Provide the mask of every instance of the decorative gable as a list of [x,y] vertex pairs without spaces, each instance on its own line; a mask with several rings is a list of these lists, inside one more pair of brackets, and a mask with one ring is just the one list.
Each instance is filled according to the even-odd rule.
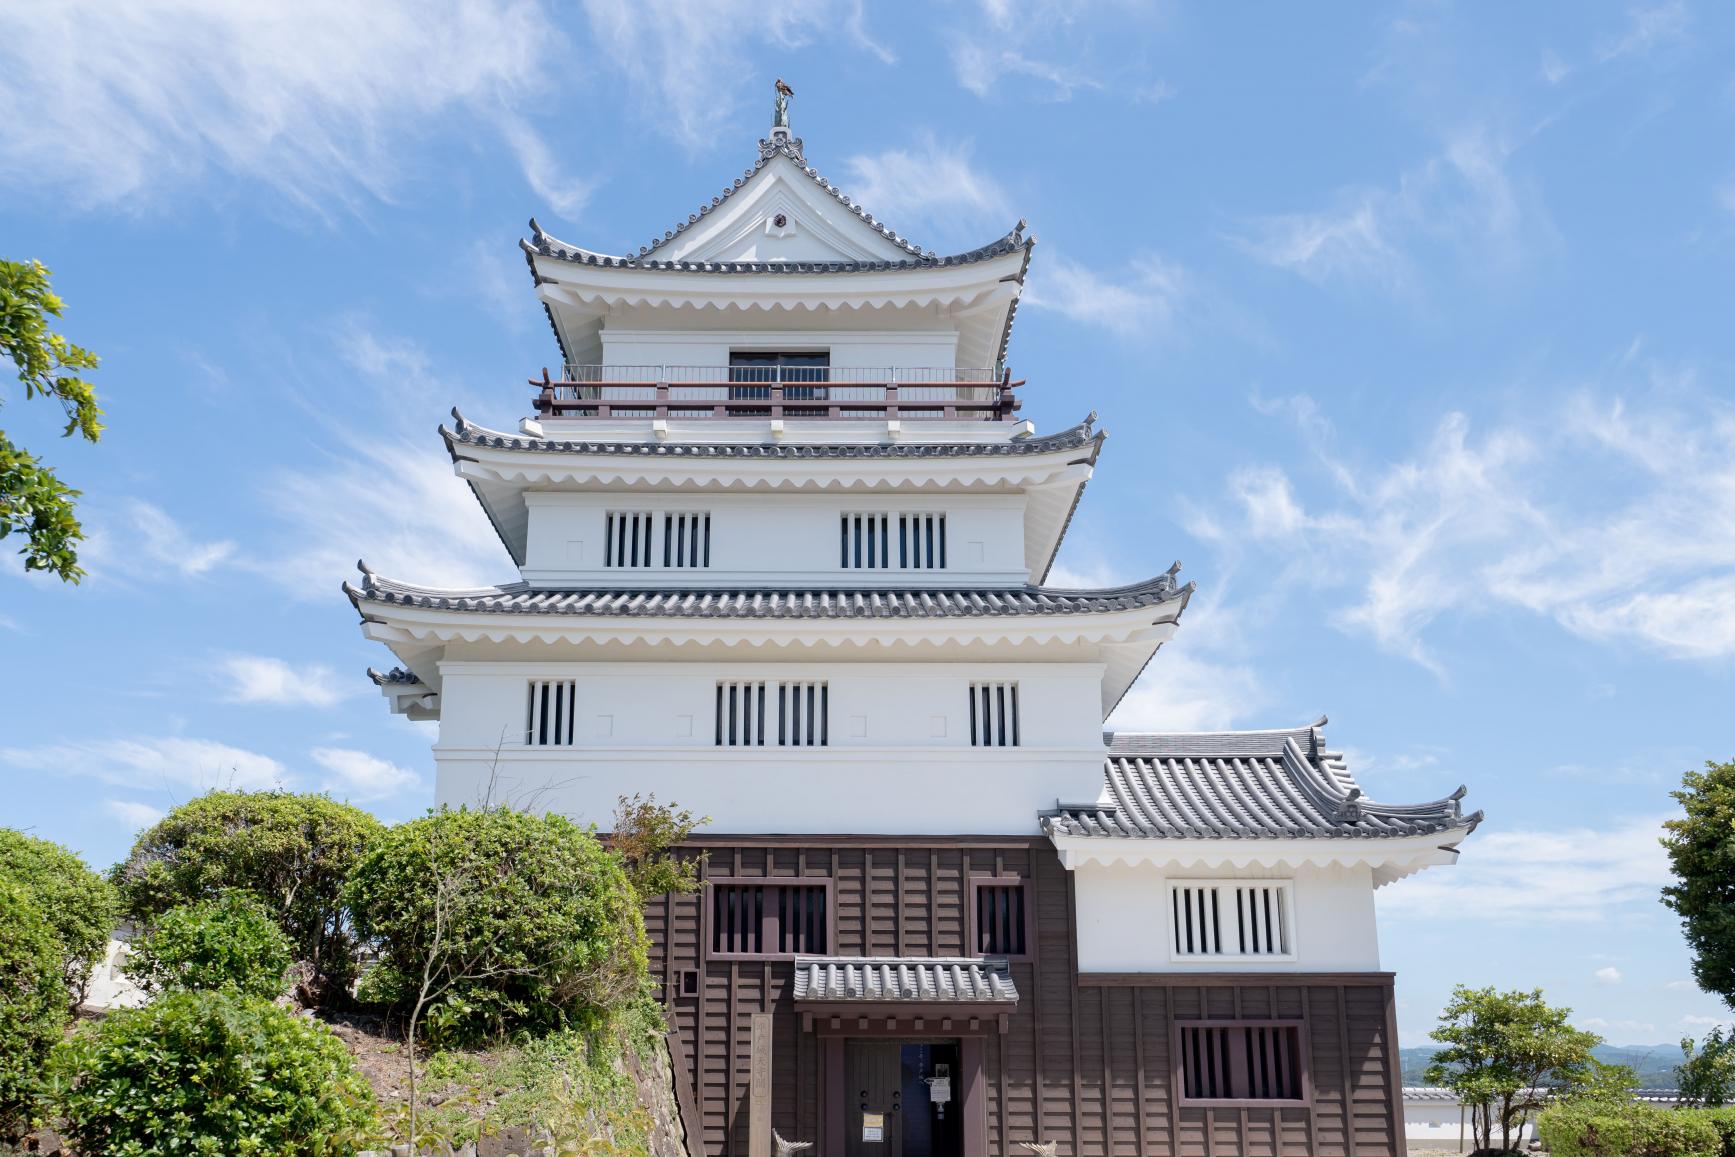
[[736,185],[648,250],[661,260],[717,263],[740,262],[875,262],[908,260],[922,252],[883,226],[805,164],[797,142],[763,142],[761,161]]

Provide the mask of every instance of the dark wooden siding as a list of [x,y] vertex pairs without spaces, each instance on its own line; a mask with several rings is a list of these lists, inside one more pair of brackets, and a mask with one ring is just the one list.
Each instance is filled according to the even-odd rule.
[[[1077,974],[1072,881],[1045,840],[797,841],[769,838],[705,842],[702,876],[745,878],[830,878],[835,909],[833,955],[964,955],[967,951],[969,876],[1020,876],[1032,881],[1034,953],[1011,964],[1022,1000],[1005,1033],[989,1033],[983,1054],[988,1113],[987,1150],[996,1157],[1015,1157],[1021,1140],[1057,1140],[1062,1157],[1386,1157],[1403,1152],[1388,974],[1288,975]],[[684,1047],[698,1137],[690,1138],[695,1157],[749,1157],[748,1130],[749,1016],[757,1011],[774,1013],[772,1124],[787,1139],[823,1140],[821,1044],[794,1010],[789,962],[705,959],[700,896],[659,899],[647,913],[655,973],[663,983],[673,1025]],[[1175,1082],[1172,1028],[1177,1019],[1299,1020],[1305,1029],[1310,1101],[1294,1107],[1181,1106]],[[698,970],[699,995],[680,995],[681,974]]]

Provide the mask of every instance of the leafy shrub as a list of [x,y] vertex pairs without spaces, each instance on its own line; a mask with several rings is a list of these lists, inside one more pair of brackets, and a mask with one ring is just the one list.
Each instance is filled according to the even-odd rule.
[[345,892],[359,931],[378,945],[382,960],[362,979],[365,996],[405,1008],[427,1003],[430,1040],[445,1044],[473,1041],[523,1028],[536,1029],[591,1022],[633,1001],[648,985],[646,938],[638,903],[619,862],[591,833],[563,818],[494,809],[440,811],[386,831],[356,866]]
[[297,958],[311,966],[319,996],[340,999],[354,971],[353,943],[341,895],[344,879],[371,839],[384,829],[369,813],[319,795],[272,792],[211,792],[178,808],[140,835],[127,860],[114,873],[129,914],[147,925],[167,910],[238,888],[252,893],[264,903],[291,941]]
[[1725,1139],[1735,1135],[1735,1123],[1722,1110],[1666,1109],[1643,1103],[1620,1105],[1592,1102],[1568,1102],[1547,1107],[1538,1119],[1538,1136],[1551,1157],[1720,1157],[1731,1152]]
[[262,1000],[232,992],[170,992],[142,1008],[117,1011],[76,1034],[57,1050],[52,1063],[53,1099],[67,1132],[85,1152],[125,1157],[165,1153],[282,1156],[351,1154],[376,1125],[371,1090],[356,1070],[345,1045],[326,1026]]
[[69,1007],[74,1008],[83,1000],[91,971],[104,956],[118,917],[118,901],[113,887],[90,868],[74,853],[60,845],[0,827],[0,879],[8,879],[25,889],[61,943],[64,955],[63,969]]
[[22,887],[0,878],[0,1137],[11,1135],[26,1123],[38,1087],[43,1059],[62,1034],[69,1017],[63,979],[64,957],[58,936]]
[[231,892],[220,898],[198,902],[167,911],[134,949],[123,970],[146,991],[227,989],[268,999],[281,995],[286,987],[286,974],[292,962],[292,948],[287,938],[258,901],[246,893]]

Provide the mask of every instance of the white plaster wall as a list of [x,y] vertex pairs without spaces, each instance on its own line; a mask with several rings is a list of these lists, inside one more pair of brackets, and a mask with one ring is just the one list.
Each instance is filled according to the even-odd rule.
[[[538,585],[665,583],[718,584],[770,581],[808,585],[906,580],[912,585],[1003,585],[1024,583],[1030,578],[1024,551],[1024,496],[1015,495],[902,496],[896,495],[841,497],[813,495],[638,494],[627,496],[590,492],[527,492],[528,534],[524,579]],[[947,522],[947,567],[943,570],[847,569],[840,566],[840,515],[881,511],[892,514],[944,512]],[[603,547],[609,511],[710,512],[711,516],[711,566],[705,569],[663,568],[605,568]],[[661,518],[655,519],[655,557],[661,559]]]
[[786,327],[759,329],[740,328],[679,330],[667,329],[605,328],[602,333],[604,365],[727,366],[731,350],[829,352],[832,366],[911,367],[949,367],[956,364],[957,328],[918,330],[899,329],[856,331],[835,328],[807,329]]
[[[1469,1152],[1474,1146],[1474,1138],[1470,1127],[1468,1111],[1454,1101],[1406,1101],[1404,1107],[1405,1129],[1409,1149],[1455,1152]],[[1526,1123],[1518,1139],[1527,1145],[1535,1136],[1535,1123],[1533,1119]]]
[[1227,970],[1257,972],[1363,971],[1380,969],[1371,868],[1301,868],[1292,873],[1264,871],[1189,873],[1190,879],[1292,879],[1294,959],[1278,961],[1217,957],[1205,960],[1171,960],[1172,919],[1167,886],[1168,878],[1157,865],[1085,864],[1075,869],[1080,971],[1105,972],[1207,972]]
[[[1100,668],[1090,664],[953,664],[601,663],[539,664],[450,661],[443,664],[441,737],[435,748],[438,802],[454,805],[479,802],[487,793],[534,799],[536,806],[606,826],[621,793],[646,792],[712,817],[711,831],[745,833],[1017,834],[1035,832],[1037,813],[1063,800],[1095,799],[1101,788]],[[715,687],[718,679],[826,679],[830,688],[829,748],[715,747]],[[571,748],[527,747],[517,740],[524,730],[528,680],[569,677],[577,681],[577,743]],[[971,679],[1017,679],[1021,695],[1021,747],[975,748],[969,744],[968,687]]]

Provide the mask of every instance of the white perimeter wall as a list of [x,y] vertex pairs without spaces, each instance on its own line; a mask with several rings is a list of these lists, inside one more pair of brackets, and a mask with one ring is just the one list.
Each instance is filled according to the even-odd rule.
[[[1170,973],[1227,971],[1260,972],[1366,971],[1380,969],[1371,868],[1301,868],[1292,873],[1274,871],[1200,872],[1168,876],[1157,865],[1085,864],[1075,869],[1080,970],[1090,972],[1160,971]],[[1184,879],[1292,879],[1294,960],[1274,961],[1237,957],[1202,960],[1172,959],[1172,919],[1166,882]]]
[[[468,660],[442,663],[441,736],[435,748],[438,803],[475,804],[489,794],[520,799],[606,828],[620,794],[646,793],[712,817],[708,830],[719,833],[1034,834],[1039,810],[1098,798],[1102,785],[1099,666],[1092,664],[517,663]],[[825,748],[721,747],[714,745],[717,680],[826,680],[830,688],[830,746]],[[523,742],[530,679],[567,678],[577,680],[577,733],[574,747],[528,747]],[[1021,747],[976,748],[970,745],[968,688],[972,678],[1018,681]]]
[[[955,495],[946,497],[895,495],[743,495],[682,493],[614,495],[591,492],[527,492],[528,534],[524,578],[533,584],[666,582],[684,580],[712,585],[738,582],[857,583],[903,577],[920,584],[995,585],[1019,584],[1030,580],[1024,556],[1024,497],[1020,495]],[[945,570],[847,569],[840,565],[840,517],[847,512],[892,514],[892,563],[897,563],[897,514],[944,513],[947,527],[947,566]],[[608,512],[655,511],[656,556],[660,561],[663,512],[711,514],[711,566],[700,570],[654,567],[642,570],[603,566],[607,516]]]

